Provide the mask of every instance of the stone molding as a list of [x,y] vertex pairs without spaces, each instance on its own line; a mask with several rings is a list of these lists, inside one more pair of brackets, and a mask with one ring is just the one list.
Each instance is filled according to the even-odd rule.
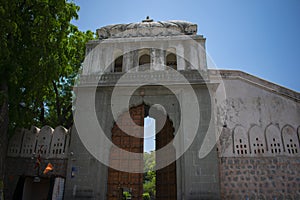
[[79,87],[84,86],[96,86],[98,83],[98,86],[114,86],[120,78],[124,75],[125,77],[125,82],[122,82],[122,85],[134,85],[143,83],[147,83],[147,85],[151,85],[151,80],[155,86],[157,83],[170,84],[174,85],[179,84],[186,84],[182,81],[180,81],[180,77],[179,73],[184,76],[187,81],[191,84],[208,84],[209,82],[207,79],[207,73],[204,71],[199,72],[198,70],[178,71],[177,72],[165,70],[166,71],[147,71],[124,73],[106,73],[98,75],[89,75],[81,76],[80,81]]
[[208,72],[210,79],[213,80],[216,76],[219,80],[219,76],[220,76],[225,80],[231,80],[238,79],[264,89],[274,93],[285,97],[293,100],[297,102],[300,102],[300,93],[276,84],[268,81],[249,74],[242,71],[234,70],[219,70],[209,69]]

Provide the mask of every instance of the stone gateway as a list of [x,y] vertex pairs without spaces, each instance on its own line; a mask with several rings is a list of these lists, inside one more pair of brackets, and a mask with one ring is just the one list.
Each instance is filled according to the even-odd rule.
[[58,178],[63,186],[63,199],[105,199],[109,200],[130,199],[143,199],[143,177],[144,117],[155,118],[156,194],[154,199],[173,200],[220,199],[300,199],[300,150],[299,146],[300,128],[300,94],[241,71],[208,69],[205,45],[206,39],[197,33],[197,25],[189,22],[181,21],[155,21],[148,18],[139,23],[121,24],[105,26],[97,30],[99,39],[86,43],[86,56],[79,82],[75,89],[76,97],[74,127],[70,130],[59,127],[54,130],[50,127],[39,128],[34,127],[30,130],[19,130],[10,141],[8,153],[7,176],[7,196],[11,199],[18,192],[30,198],[29,190],[35,187],[34,180],[37,171],[28,168],[34,163],[38,154],[45,160],[51,162],[55,170],[52,175],[40,175],[39,187],[48,192],[47,186]]

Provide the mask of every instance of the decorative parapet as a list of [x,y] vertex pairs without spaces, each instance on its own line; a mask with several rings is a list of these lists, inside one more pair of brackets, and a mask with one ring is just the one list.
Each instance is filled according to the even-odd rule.
[[[30,130],[24,129],[23,130],[23,141],[22,139],[20,145],[19,156],[17,153],[17,156],[24,157],[31,157],[35,152],[37,136],[40,130],[39,128],[32,126]],[[13,138],[10,140],[13,141]]]
[[300,130],[300,124],[298,127],[294,127],[288,124],[285,125],[280,129],[277,124],[272,124],[272,123],[265,127],[261,127],[257,125],[253,125],[249,130],[245,130],[245,128],[240,125],[236,125],[233,129],[229,129],[228,127],[224,127],[218,142],[218,147],[219,157],[275,157],[279,156],[298,157],[300,156],[299,138]]
[[70,136],[70,131],[61,126],[59,126],[54,129],[48,126],[45,126],[40,129],[36,127],[32,126],[30,130],[22,128],[17,129],[15,133],[12,137],[9,142],[7,156],[10,157],[17,157],[30,158],[37,157],[38,155],[42,158],[51,159],[67,159],[67,153],[69,144]]

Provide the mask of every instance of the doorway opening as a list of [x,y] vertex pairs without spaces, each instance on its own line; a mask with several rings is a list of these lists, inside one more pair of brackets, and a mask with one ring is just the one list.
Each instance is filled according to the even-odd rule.
[[37,183],[34,178],[35,177],[26,177],[23,188],[23,195],[22,199],[25,200],[32,200],[47,199],[48,197],[50,186],[50,179],[45,179],[47,178],[40,179]]
[[143,156],[144,162],[144,167],[143,186],[143,199],[155,199],[156,193],[156,173],[155,168],[156,164],[155,153],[155,123],[155,119],[148,116],[144,118],[144,143],[143,141],[144,147],[144,158]]
[[[128,126],[129,122],[128,115],[134,123],[145,128],[148,127],[150,133],[143,131],[139,132],[138,129],[132,129],[132,134],[127,134],[120,129],[116,123],[113,125],[111,140],[117,147],[135,153],[140,153],[141,158],[124,158],[124,156],[118,154],[118,150],[112,147],[110,151],[109,162],[125,168],[129,166],[129,164],[134,162],[143,169],[144,165],[145,150],[159,150],[169,143],[174,137],[174,129],[171,121],[167,116],[163,126],[161,126],[162,120],[160,120],[161,115],[158,111],[155,116],[149,116],[149,107],[143,104],[138,106],[130,108],[128,112],[121,114],[118,119],[122,126]],[[108,168],[107,191],[107,200],[125,199],[138,200],[143,199],[147,199],[147,197],[143,197],[145,190],[142,183],[146,182],[144,178],[145,173],[129,173],[125,171],[119,171],[112,168]],[[164,155],[155,153],[151,163],[155,163],[154,172],[152,170],[152,176],[149,180],[153,181],[151,186],[156,190],[152,194],[152,199],[162,199],[175,200],[177,199],[176,168],[176,161],[161,169],[156,170],[155,166],[164,162]],[[175,149],[168,149],[168,160],[175,160]],[[157,127],[162,127],[156,135],[155,134]],[[143,135],[150,134],[150,138],[146,136],[145,141]],[[137,137],[132,136],[134,133]],[[152,179],[154,175],[156,179]],[[146,144],[149,143],[150,147]]]

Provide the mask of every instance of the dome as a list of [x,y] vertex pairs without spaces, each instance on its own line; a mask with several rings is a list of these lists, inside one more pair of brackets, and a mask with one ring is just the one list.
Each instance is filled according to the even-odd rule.
[[176,20],[164,21],[156,21],[158,22],[152,20],[147,17],[147,19],[141,22],[125,24],[121,24],[111,25],[105,26],[99,29],[97,29],[97,33],[100,39],[113,38],[118,38],[139,37],[146,37],[161,36],[184,35],[196,35],[197,31],[197,25],[193,23],[185,21]]

